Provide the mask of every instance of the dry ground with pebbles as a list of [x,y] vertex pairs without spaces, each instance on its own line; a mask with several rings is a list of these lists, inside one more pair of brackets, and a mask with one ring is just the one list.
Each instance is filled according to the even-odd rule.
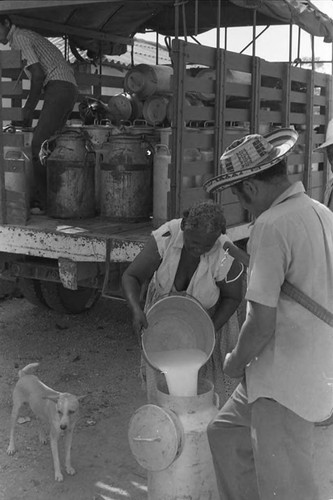
[[[146,402],[137,376],[140,353],[131,331],[129,310],[123,302],[103,299],[90,311],[80,315],[64,315],[35,307],[22,298],[1,298],[0,304],[0,500],[143,500],[147,499],[146,472],[136,462],[130,452],[127,437],[128,424],[132,413]],[[22,407],[20,415],[32,419],[26,423],[17,425],[17,452],[13,457],[6,455],[11,407],[11,394],[17,379],[18,369],[33,361],[40,363],[37,373],[41,380],[55,389],[87,396],[82,402],[81,416],[74,434],[71,460],[78,473],[74,476],[66,476],[63,483],[54,482],[52,460],[49,445],[41,445],[38,440],[36,421],[28,408]],[[333,426],[317,428],[316,465],[321,491],[320,500],[333,500]],[[61,458],[63,449],[60,445]]]

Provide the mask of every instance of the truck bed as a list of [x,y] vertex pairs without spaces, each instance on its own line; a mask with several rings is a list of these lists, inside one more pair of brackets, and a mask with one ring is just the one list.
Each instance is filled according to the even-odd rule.
[[[151,221],[141,222],[115,222],[103,217],[97,217],[86,219],[56,219],[38,215],[31,217],[26,225],[12,225],[8,224],[0,225],[0,252],[5,252],[53,259],[66,258],[76,261],[95,262],[105,262],[107,253],[110,253],[110,262],[131,262],[142,248],[150,235],[153,227]],[[245,237],[249,230],[247,224],[228,228],[228,234],[233,241]]]
[[140,250],[151,233],[152,227],[151,221],[137,223],[129,222],[114,222],[102,217],[97,217],[86,219],[55,219],[40,215],[31,217],[26,225],[0,225],[0,252],[4,252],[56,259],[60,257],[67,258],[77,261],[106,262],[107,245],[111,245],[110,260],[116,262],[122,262],[131,261]]

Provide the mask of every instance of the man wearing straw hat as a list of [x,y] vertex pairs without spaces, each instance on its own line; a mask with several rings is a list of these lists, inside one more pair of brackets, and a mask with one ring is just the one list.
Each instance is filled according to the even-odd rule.
[[333,165],[333,119],[331,119],[328,124],[326,135],[325,142],[315,149],[315,151],[319,151],[323,149],[325,150],[327,157],[331,167],[331,169],[327,185],[324,194],[324,198],[323,203],[333,211],[333,171],[332,173]]
[[[248,302],[247,313],[236,346],[224,361],[224,370],[231,377],[244,377],[242,382],[208,428],[208,437],[213,457],[221,500],[318,500],[318,490],[313,471],[313,445],[315,422],[324,422],[333,413],[333,328],[327,322],[333,302],[333,213],[322,204],[308,197],[301,182],[292,184],[288,181],[285,158],[297,141],[297,133],[289,127],[263,136],[255,134],[234,142],[221,157],[222,174],[207,181],[203,187],[210,193],[230,187],[241,203],[255,218],[248,246],[250,256],[246,297]],[[292,285],[293,290],[301,290],[308,300],[326,312],[321,318],[308,307],[280,292],[286,282]]]

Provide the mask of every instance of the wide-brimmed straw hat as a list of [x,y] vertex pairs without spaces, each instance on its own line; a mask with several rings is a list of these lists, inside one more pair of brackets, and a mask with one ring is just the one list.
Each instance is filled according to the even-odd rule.
[[314,149],[314,151],[320,150],[333,144],[333,119],[331,119],[328,124],[326,132],[325,143],[324,141],[321,145]]
[[296,143],[298,136],[297,132],[292,128],[280,128],[263,136],[258,134],[252,134],[234,141],[225,151],[221,157],[220,162],[223,173],[206,181],[203,186],[205,190],[209,193],[224,189],[245,179],[261,172],[271,167],[282,160],[292,149]]

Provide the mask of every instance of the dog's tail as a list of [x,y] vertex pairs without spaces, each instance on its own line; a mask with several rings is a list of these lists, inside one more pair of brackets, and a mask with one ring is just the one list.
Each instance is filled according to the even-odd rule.
[[20,378],[25,375],[29,374],[30,371],[36,368],[39,364],[40,363],[31,363],[26,366],[18,372],[19,378]]

